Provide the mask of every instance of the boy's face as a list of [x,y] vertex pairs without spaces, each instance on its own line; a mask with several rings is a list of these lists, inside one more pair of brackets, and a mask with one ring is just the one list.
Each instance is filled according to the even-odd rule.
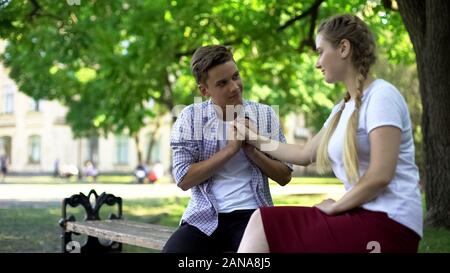
[[199,86],[199,89],[202,95],[207,97],[211,97],[214,104],[218,105],[222,110],[225,114],[226,106],[230,105],[234,106],[242,104],[242,98],[243,86],[237,66],[233,61],[229,61],[225,63],[214,67],[208,71],[208,78],[205,84],[201,83]]

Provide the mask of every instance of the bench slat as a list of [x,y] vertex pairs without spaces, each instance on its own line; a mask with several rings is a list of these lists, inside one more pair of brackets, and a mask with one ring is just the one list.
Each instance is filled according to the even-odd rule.
[[157,225],[121,220],[92,220],[94,221],[72,222],[66,222],[66,230],[78,233],[123,243],[133,245],[154,249],[161,250],[169,238],[175,230],[175,228]]

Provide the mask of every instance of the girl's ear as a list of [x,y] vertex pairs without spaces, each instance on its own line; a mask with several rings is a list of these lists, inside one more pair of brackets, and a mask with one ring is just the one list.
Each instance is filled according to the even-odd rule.
[[207,97],[209,97],[209,94],[207,88],[205,84],[202,83],[198,85],[198,88],[202,96]]
[[346,58],[349,56],[350,56],[351,48],[351,43],[346,39],[342,39],[339,45],[339,51],[341,55],[341,57],[345,59]]

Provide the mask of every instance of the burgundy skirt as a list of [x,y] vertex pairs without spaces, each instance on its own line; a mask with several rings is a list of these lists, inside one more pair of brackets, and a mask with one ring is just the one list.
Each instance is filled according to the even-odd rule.
[[329,216],[315,207],[278,206],[260,208],[264,228],[270,251],[276,253],[361,253],[377,252],[388,253],[398,252],[411,253],[417,252],[420,236],[410,229],[389,218],[385,212],[376,212],[358,208],[339,215]]

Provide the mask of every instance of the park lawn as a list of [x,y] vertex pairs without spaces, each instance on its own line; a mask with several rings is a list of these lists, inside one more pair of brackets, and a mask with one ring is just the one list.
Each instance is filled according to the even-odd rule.
[[[61,216],[61,212],[60,205],[56,203],[26,203],[19,205],[13,205],[12,207],[0,208],[0,252],[60,252],[60,241],[59,236],[61,231],[57,223]],[[176,227],[183,212],[188,202],[188,198],[165,198],[163,199],[133,200],[124,200],[123,214],[125,219],[142,222],[166,225]],[[450,253],[450,230],[445,230],[425,227],[424,238],[420,243],[419,252],[434,253],[441,252]],[[312,206],[320,201],[327,196],[321,195],[292,195],[288,196],[277,196],[273,198],[276,205],[293,205]],[[123,252],[148,252],[150,250],[133,246],[123,245]],[[109,213],[114,212],[115,208],[106,208],[101,211],[101,218],[106,218]],[[70,209],[77,219],[82,219],[82,212],[80,208]]]
[[[334,177],[293,177],[289,183],[289,185],[343,185],[341,181],[338,179]],[[277,185],[277,183],[271,180],[270,179],[271,186],[272,184]]]
[[[76,184],[84,184],[93,182],[92,177],[84,180],[79,180],[75,177],[67,178],[57,178],[50,176],[7,176],[5,182],[5,183],[10,184],[61,184],[65,183]],[[336,185],[342,184],[337,178],[331,177],[293,177],[289,184],[292,185],[303,185],[307,184],[316,185]],[[136,183],[136,178],[132,175],[99,175],[97,179],[96,183],[109,184],[129,184]],[[172,183],[172,180],[170,176],[164,176],[159,179],[156,183],[161,184]],[[270,180],[270,185],[278,185],[275,181]]]

